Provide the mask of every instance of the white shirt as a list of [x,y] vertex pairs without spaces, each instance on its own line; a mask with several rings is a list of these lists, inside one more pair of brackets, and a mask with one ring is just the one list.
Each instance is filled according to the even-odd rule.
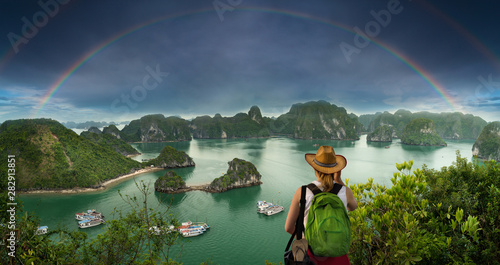
[[[308,187],[306,190],[306,200],[304,218],[304,228],[306,227],[306,223],[307,223],[309,209],[311,205],[314,195],[311,190]],[[337,195],[342,201],[347,210],[347,205],[346,188],[344,185],[340,190]],[[311,182],[316,185],[319,189],[323,191],[323,187],[322,187],[320,182],[316,181]]]

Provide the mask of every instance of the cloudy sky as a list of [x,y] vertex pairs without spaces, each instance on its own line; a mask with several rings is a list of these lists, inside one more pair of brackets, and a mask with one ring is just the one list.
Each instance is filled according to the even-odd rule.
[[0,122],[11,119],[48,117],[61,121],[124,121],[155,113],[191,118],[202,114],[232,116],[239,112],[247,112],[252,105],[258,105],[265,116],[276,116],[288,111],[292,104],[314,100],[325,100],[358,115],[401,109],[413,111],[449,112],[458,111],[478,115],[489,121],[500,120],[500,29],[497,15],[500,9],[499,1],[483,1],[353,0],[349,1],[233,0],[174,1],[170,0],[129,1],[125,0],[10,0],[2,2],[0,18]]

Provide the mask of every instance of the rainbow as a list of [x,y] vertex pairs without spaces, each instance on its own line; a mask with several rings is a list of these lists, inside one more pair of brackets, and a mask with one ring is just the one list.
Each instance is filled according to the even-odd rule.
[[[150,20],[122,31],[115,35],[107,39],[86,53],[69,67],[50,87],[37,106],[36,111],[33,117],[37,117],[39,113],[55,94],[71,76],[83,65],[107,47],[133,33],[146,27],[177,18],[210,12],[216,12],[213,8],[185,12],[161,17]],[[428,72],[414,61],[392,47],[377,40],[371,39],[373,43],[398,59],[423,78],[436,93],[449,105],[452,110],[456,109],[454,99],[438,81]],[[350,27],[337,22],[311,16],[307,14],[291,11],[266,8],[237,7],[234,11],[241,12],[249,11],[269,13],[310,20],[334,27],[353,34],[357,33]]]

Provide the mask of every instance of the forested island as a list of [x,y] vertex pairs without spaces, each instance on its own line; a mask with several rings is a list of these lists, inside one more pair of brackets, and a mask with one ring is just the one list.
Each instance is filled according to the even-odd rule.
[[473,155],[483,159],[490,160],[495,160],[500,162],[500,122],[492,122],[485,127],[476,141],[472,147]]
[[211,183],[205,185],[193,186],[187,186],[182,177],[177,175],[174,171],[168,171],[165,175],[158,178],[155,182],[155,191],[166,193],[178,193],[191,191],[195,190],[204,191],[212,193],[218,193],[227,191],[233,189],[253,186],[262,184],[261,179],[261,175],[257,170],[254,164],[245,160],[234,158],[233,160],[228,162],[229,168],[223,176],[215,178]]
[[204,115],[188,120],[175,116],[166,117],[161,114],[147,115],[132,121],[121,130],[117,129],[115,125],[111,125],[103,129],[103,133],[107,133],[127,142],[154,142],[187,141],[193,139],[215,139],[254,138],[276,136],[285,136],[298,139],[358,140],[361,133],[369,133],[369,141],[375,141],[389,142],[396,138],[401,138],[405,128],[412,120],[423,118],[432,120],[437,134],[443,139],[476,139],[487,124],[485,120],[477,116],[458,112],[450,113],[411,112],[407,110],[399,110],[392,114],[388,112],[364,115],[358,116],[352,113],[347,113],[345,108],[320,100],[294,104],[287,113],[271,118],[262,116],[259,106],[252,106],[247,113],[238,113],[231,117],[224,117],[218,113],[213,116]]
[[[78,188],[101,188],[104,182],[145,169],[151,169],[151,164],[155,168],[175,168],[195,165],[192,159],[183,152],[169,146],[165,147],[161,152],[158,157],[146,163],[140,163],[126,156],[138,152],[127,143],[113,136],[109,133],[102,133],[96,128],[92,128],[91,131],[83,132],[81,136],[54,120],[48,119],[24,119],[19,120],[6,121],[0,125],[0,139],[9,139],[0,142],[0,155],[5,157],[14,156],[16,160],[16,187],[18,191],[63,190]],[[0,173],[3,181],[7,180],[7,163],[0,164]]]
[[430,146],[447,146],[446,142],[438,135],[436,131],[435,126],[432,120],[424,118],[418,118],[413,120],[405,126],[401,136],[401,143],[409,145]]

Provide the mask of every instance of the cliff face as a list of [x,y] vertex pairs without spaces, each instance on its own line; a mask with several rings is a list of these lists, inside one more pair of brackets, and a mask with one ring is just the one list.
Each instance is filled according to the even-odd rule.
[[214,179],[211,184],[204,189],[209,192],[223,192],[231,189],[263,184],[260,180],[261,176],[254,165],[252,163],[236,158],[229,162],[228,161],[229,167],[226,173],[221,177]]
[[104,127],[103,129],[103,133],[106,134],[108,134],[118,139],[121,139],[120,132],[120,130],[114,125],[109,125],[108,127]]
[[232,117],[223,117],[219,114],[217,114],[212,118],[209,116],[203,116],[197,117],[191,122],[190,127],[193,133],[193,138],[204,139],[215,139],[238,138],[245,138],[266,137],[271,136],[265,120],[262,116],[260,110],[257,106],[253,106],[247,114],[243,113],[239,113]]
[[447,146],[446,142],[436,133],[435,126],[431,119],[419,118],[413,120],[407,125],[403,131],[401,138],[401,143],[409,145],[434,146]]
[[367,135],[367,141],[374,142],[392,142],[392,141],[394,130],[392,126],[384,125],[379,127],[374,131],[374,132]]
[[131,121],[130,124],[125,126],[120,133],[121,138],[128,142],[152,142],[175,141],[180,141],[191,140],[190,129],[189,131],[188,121],[177,117],[169,117],[165,118],[161,113],[156,115],[147,115],[138,120]]
[[302,104],[294,104],[288,113],[282,115],[270,124],[272,132],[280,134],[286,134],[298,139],[323,139],[346,140],[355,140],[359,139],[358,135],[364,126],[355,117],[348,115],[344,108],[338,107],[325,101],[318,101],[316,102],[309,102]]
[[493,122],[485,126],[480,135],[474,144],[472,149],[473,155],[483,159],[490,160],[495,160],[500,162],[500,122]]
[[188,167],[195,166],[195,164],[191,157],[188,156],[185,152],[176,150],[176,149],[170,146],[165,146],[162,150],[157,158],[151,160],[143,163],[144,166],[148,166],[153,165],[154,167],[171,168],[175,168]]
[[168,171],[166,174],[158,178],[155,182],[154,187],[156,192],[172,193],[177,191],[180,189],[185,189],[187,188],[186,184],[182,178],[182,177],[178,176],[174,171]]

